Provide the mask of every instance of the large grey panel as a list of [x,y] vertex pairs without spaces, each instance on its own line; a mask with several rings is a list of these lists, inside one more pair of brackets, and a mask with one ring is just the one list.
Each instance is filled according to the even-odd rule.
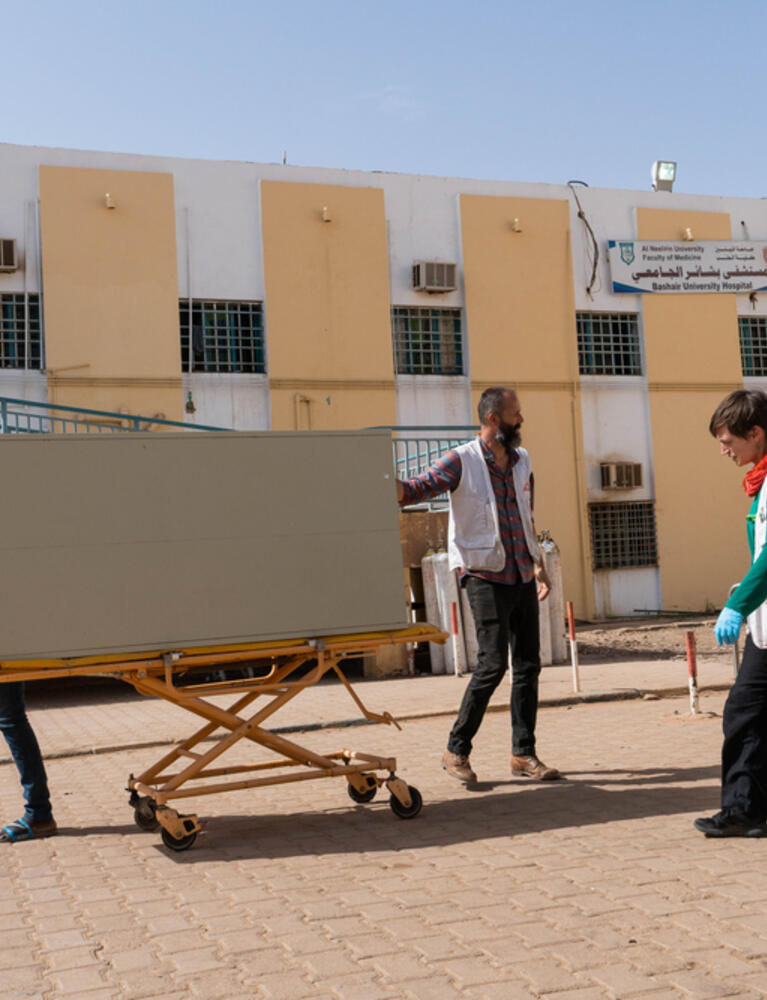
[[396,628],[406,625],[398,524],[389,433],[375,432],[238,433],[0,436],[0,610],[0,659],[82,655]]

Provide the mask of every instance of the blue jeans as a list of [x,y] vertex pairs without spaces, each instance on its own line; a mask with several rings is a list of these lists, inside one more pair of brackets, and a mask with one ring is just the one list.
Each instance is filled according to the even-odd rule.
[[52,820],[52,813],[46,773],[38,742],[26,714],[23,682],[0,683],[0,728],[19,772],[26,805],[23,818],[28,822],[42,823]]

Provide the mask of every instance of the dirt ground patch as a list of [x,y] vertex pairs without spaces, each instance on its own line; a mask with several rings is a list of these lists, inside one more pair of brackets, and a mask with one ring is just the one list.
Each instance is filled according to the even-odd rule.
[[713,626],[716,619],[709,616],[685,617],[659,622],[655,619],[606,626],[600,625],[580,625],[577,630],[579,658],[583,664],[642,659],[649,660],[686,659],[685,633],[691,630],[694,634],[698,656],[707,658],[718,657],[732,658],[732,647],[718,647],[713,635]]

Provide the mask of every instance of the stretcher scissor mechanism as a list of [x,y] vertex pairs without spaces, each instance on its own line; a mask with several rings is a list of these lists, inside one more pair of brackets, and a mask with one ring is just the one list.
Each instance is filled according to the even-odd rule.
[[[264,723],[281,708],[332,671],[339,678],[366,719],[402,728],[388,712],[369,712],[338,665],[349,656],[365,655],[388,644],[445,641],[446,635],[426,623],[399,630],[317,639],[166,651],[118,657],[0,663],[0,680],[95,674],[115,676],[131,684],[140,694],[161,698],[206,721],[202,726],[139,775],[130,775],[127,788],[136,824],[143,830],[161,829],[163,844],[175,851],[184,851],[193,845],[201,826],[197,815],[181,813],[168,803],[192,797],[332,777],[345,777],[349,796],[357,804],[370,803],[384,784],[389,792],[391,809],[400,819],[414,818],[422,808],[421,794],[397,775],[397,759],[347,750],[316,752],[264,727]],[[235,665],[248,661],[261,671],[255,676],[194,683],[194,671]],[[221,766],[221,758],[242,740],[263,747],[271,756],[253,763]],[[230,693],[236,696],[229,708],[223,708],[210,698]]]

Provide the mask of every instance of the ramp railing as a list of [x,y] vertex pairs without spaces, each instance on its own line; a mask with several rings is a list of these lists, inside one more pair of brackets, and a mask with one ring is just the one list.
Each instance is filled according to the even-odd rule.
[[189,431],[205,431],[228,430],[224,428],[166,420],[158,417],[136,415],[117,412],[66,406],[2,396],[0,400],[0,434],[60,434],[83,433],[113,433],[147,431],[161,428]]
[[[392,432],[393,455],[395,474],[398,479],[413,478],[426,470],[447,451],[471,440],[477,433],[479,427],[472,425],[429,426],[425,425],[398,425],[375,429],[386,429]],[[447,501],[448,495],[444,494],[430,502],[438,503]]]

